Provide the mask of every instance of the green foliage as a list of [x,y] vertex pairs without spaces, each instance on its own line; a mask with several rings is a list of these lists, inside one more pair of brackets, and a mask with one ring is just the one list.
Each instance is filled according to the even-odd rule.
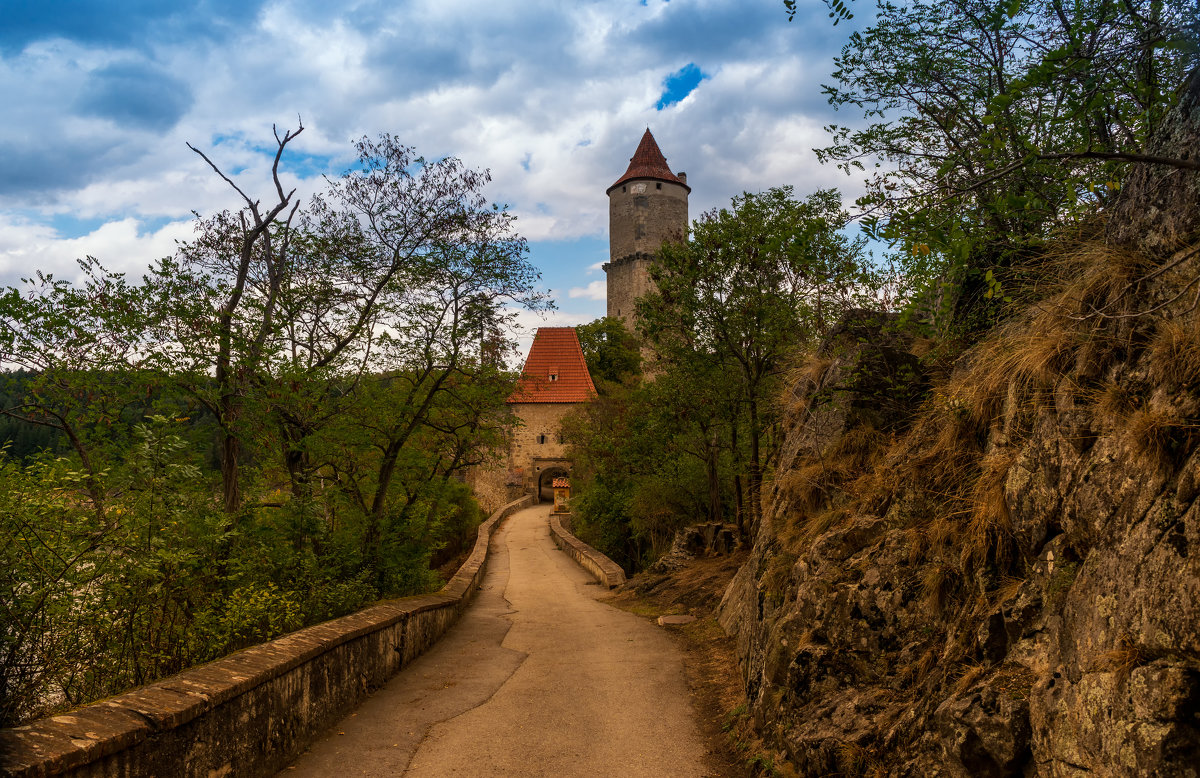
[[[564,428],[571,441],[574,529],[586,542],[597,547],[628,570],[640,570],[668,549],[675,531],[682,526],[703,519],[707,506],[706,468],[711,450],[703,429],[680,418],[678,399],[670,391],[662,375],[649,384],[618,387],[564,420]],[[720,511],[729,511],[732,489],[718,507]],[[730,478],[727,460],[721,471],[727,484]]]
[[690,243],[663,247],[653,271],[659,291],[638,301],[639,326],[653,355],[649,381],[609,385],[608,391],[565,423],[572,445],[575,524],[581,536],[627,568],[637,570],[667,550],[677,529],[691,523],[735,521],[748,536],[754,529],[763,474],[774,458],[779,413],[773,398],[780,385],[783,364],[795,349],[812,343],[847,307],[871,304],[875,278],[861,257],[862,242],[848,239],[840,231],[846,220],[836,192],[819,192],[799,202],[787,187],[735,197],[731,209],[711,212],[695,223]]
[[602,551],[627,570],[637,568],[642,565],[647,543],[635,536],[630,519],[632,511],[629,493],[631,486],[628,481],[619,481],[615,484],[609,484],[605,478],[594,476],[586,481],[577,477],[572,483],[577,483],[581,493],[572,499],[572,509],[574,516],[573,528],[585,542]]
[[831,145],[816,151],[820,160],[834,162],[849,174],[866,174],[866,194],[859,200],[867,233],[890,242],[897,252],[919,315],[945,322],[973,307],[989,310],[984,323],[993,322],[1014,279],[1008,268],[1029,260],[1047,235],[1089,218],[1112,200],[1195,63],[1199,13],[1193,1],[1166,3],[1156,0],[1082,0],[1068,4],[1052,0],[972,0],[880,2],[870,28],[853,34],[837,60],[832,84],[824,88],[832,105],[861,113],[866,122],[830,126]]
[[297,628],[302,624],[300,605],[292,595],[279,589],[275,583],[268,582],[260,585],[252,585],[236,588],[226,596],[212,599],[197,620],[195,639],[202,643],[203,653],[213,657],[218,657],[236,650],[265,641]]
[[575,328],[593,381],[601,394],[607,393],[612,385],[623,383],[640,375],[642,359],[638,340],[624,325],[620,319],[604,317]]
[[[711,211],[695,222],[690,242],[664,245],[652,274],[659,290],[638,301],[639,326],[664,369],[677,371],[676,388],[695,393],[697,384],[711,383],[719,395],[695,401],[726,418],[732,439],[738,435],[737,417],[744,412],[743,430],[747,438],[745,511],[738,516],[745,533],[757,526],[762,481],[777,415],[772,406],[785,358],[795,350],[813,344],[849,307],[876,305],[872,292],[878,283],[863,258],[864,239],[849,240],[841,231],[848,219],[836,190],[819,191],[799,201],[789,186],[757,194],[746,193],[732,199],[732,208]],[[739,449],[731,439],[729,448],[736,455]]]
[[[845,0],[822,0],[829,10],[828,16],[833,19],[833,26],[836,26],[841,21],[853,19],[854,15],[849,9],[849,7]],[[789,22],[793,21],[798,10],[798,5],[797,0],[783,0]]]
[[[296,628],[347,613],[380,598],[428,592],[442,585],[432,565],[446,563],[472,543],[481,515],[462,476],[500,447],[514,421],[504,406],[515,378],[503,370],[513,304],[545,307],[512,216],[481,196],[488,175],[451,158],[430,162],[386,136],[358,143],[359,164],[303,210],[284,192],[269,210],[248,199],[241,210],[197,219],[197,236],[133,285],[88,257],[78,285],[38,274],[19,289],[0,290],[0,362],[20,370],[6,375],[0,415],[22,447],[20,457],[0,456],[0,725],[118,692]],[[37,438],[19,437],[27,429],[49,431]],[[278,140],[281,155],[292,134]]]
[[17,414],[8,414],[2,412],[21,408],[30,386],[37,374],[23,370],[0,372],[0,446],[6,445],[9,455],[17,459],[24,460],[46,451],[61,453],[65,442],[60,432],[52,427],[28,423]]

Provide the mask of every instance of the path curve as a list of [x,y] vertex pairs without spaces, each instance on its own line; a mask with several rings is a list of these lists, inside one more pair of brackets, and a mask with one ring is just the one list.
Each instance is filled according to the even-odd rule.
[[375,776],[404,774],[421,777],[495,775],[524,776],[709,776],[705,748],[696,725],[682,670],[682,655],[660,627],[596,600],[602,591],[583,570],[555,547],[548,533],[548,505],[515,512],[496,536],[481,590],[459,623],[436,644],[318,742],[280,776]]

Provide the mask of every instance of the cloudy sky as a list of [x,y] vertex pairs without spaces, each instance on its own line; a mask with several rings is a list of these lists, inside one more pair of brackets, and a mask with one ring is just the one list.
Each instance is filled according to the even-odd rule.
[[492,172],[491,199],[510,205],[559,308],[545,323],[576,324],[604,315],[603,262],[607,257],[607,187],[622,174],[645,128],[650,126],[673,170],[689,173],[692,218],[742,192],[792,183],[800,194],[831,184],[853,192],[853,181],[817,163],[811,149],[824,143],[823,126],[836,118],[819,92],[850,29],[832,26],[818,0],[809,0],[789,25],[781,0],[351,0],[333,3],[315,0],[6,0],[0,49],[0,287],[38,269],[70,278],[74,258],[88,254],[132,275],[191,235],[192,210],[207,213],[239,204],[185,142],[203,149],[247,190],[269,196],[269,152],[273,152],[272,124],[293,128],[299,115],[306,129],[284,159],[288,177],[303,193],[318,190],[322,174],[338,174],[352,161],[351,139],[390,131],[428,157],[451,155]]

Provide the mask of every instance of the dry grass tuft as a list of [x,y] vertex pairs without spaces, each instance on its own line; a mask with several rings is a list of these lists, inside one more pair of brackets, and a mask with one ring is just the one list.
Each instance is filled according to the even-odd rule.
[[977,428],[959,403],[936,395],[915,426],[907,445],[901,446],[889,455],[888,461],[896,466],[901,481],[918,485],[923,491],[942,496],[957,494],[961,486],[967,481],[981,451],[981,444]]
[[[871,466],[845,485],[844,491],[853,498],[854,504],[860,513],[882,515],[892,500],[898,477],[896,470],[887,464],[873,461]],[[882,444],[877,452],[881,455],[886,452],[887,446]]]
[[1126,427],[1127,438],[1135,455],[1152,466],[1158,466],[1170,460],[1175,448],[1181,443],[1187,425],[1177,412],[1168,408],[1144,406],[1130,415]]
[[964,570],[971,570],[992,561],[1002,566],[1009,561],[1012,542],[1012,524],[1005,489],[1008,473],[1015,460],[1016,451],[1010,450],[992,454],[984,459],[981,466],[981,474],[975,486],[973,497],[973,508],[962,543],[960,555],[960,562]]
[[836,761],[839,771],[844,775],[863,775],[868,763],[868,752],[861,746],[852,742],[843,742],[838,745],[836,753]]
[[1200,385],[1200,331],[1194,318],[1187,321],[1165,320],[1160,322],[1149,347],[1151,376],[1156,382],[1183,389],[1193,389]]
[[1028,579],[1009,576],[1002,577],[1000,585],[994,593],[994,597],[992,604],[996,606],[1002,605],[1018,597],[1027,580]]
[[886,778],[892,773],[884,764],[877,761],[873,761],[869,764],[865,775],[871,778]]
[[937,554],[953,544],[959,536],[960,522],[960,514],[939,513],[930,520],[924,527],[924,532],[928,550],[932,554]]
[[934,561],[925,565],[921,575],[921,584],[923,601],[930,612],[941,613],[949,603],[952,594],[959,581],[959,571],[954,567],[946,563]]
[[938,658],[936,651],[931,647],[921,656],[916,665],[915,683],[921,683],[930,676],[937,664]]
[[1138,644],[1133,635],[1125,631],[1118,640],[1115,648],[1100,654],[1100,663],[1102,668],[1112,671],[1120,681],[1126,680],[1134,669],[1147,664],[1160,656],[1159,652]]
[[1100,312],[1111,316],[1127,313],[1131,300],[1131,287],[1149,270],[1150,260],[1145,254],[1122,247],[1096,243],[1076,244],[1050,258],[1051,276],[1061,289],[1051,297],[1045,307],[1055,309],[1074,320],[1080,320]]
[[797,523],[804,526],[803,535],[811,539],[832,525],[828,524],[818,530],[814,529],[838,502],[845,502],[836,498],[846,483],[873,472],[887,441],[887,437],[870,426],[862,425],[845,432],[828,451],[820,456],[809,457],[779,477],[778,481],[781,492],[789,502],[790,509],[803,518]]
[[820,385],[821,379],[832,363],[832,359],[809,352],[793,367],[786,370],[784,376],[785,389],[781,394],[783,415],[788,422],[794,424],[808,410],[813,393]]
[[896,679],[897,685],[902,689],[909,689],[922,683],[929,675],[937,664],[937,654],[933,648],[929,648],[916,660],[901,668],[897,674]]
[[830,497],[830,489],[835,480],[835,475],[821,458],[808,460],[778,477],[779,488],[789,501],[790,509],[804,516],[809,516],[816,512]]
[[1123,387],[1118,383],[1109,381],[1102,384],[1095,396],[1094,412],[1096,417],[1112,428],[1124,423],[1135,408],[1135,398]]
[[810,517],[804,526],[801,538],[804,543],[811,543],[823,534],[844,521],[851,515],[848,510],[837,508],[832,508],[820,512]]
[[962,667],[961,673],[954,685],[954,692],[957,694],[963,694],[973,685],[986,673],[987,669],[983,664],[977,663],[968,663]]

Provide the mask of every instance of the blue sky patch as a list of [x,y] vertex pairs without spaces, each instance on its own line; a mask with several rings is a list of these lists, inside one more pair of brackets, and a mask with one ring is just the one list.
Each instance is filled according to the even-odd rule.
[[569,289],[596,279],[604,279],[604,273],[594,274],[584,279],[587,266],[598,260],[607,261],[609,253],[607,236],[587,236],[575,239],[531,241],[529,258],[542,272],[542,287],[553,289],[553,295],[560,308],[568,309],[584,317],[583,322],[604,316],[606,312],[605,302],[584,298],[569,298]]
[[693,63],[689,63],[679,70],[669,75],[664,81],[664,90],[655,106],[658,111],[684,100],[708,76],[702,72],[698,66]]
[[168,3],[161,0],[123,0],[115,3],[110,0],[7,0],[4,4],[4,22],[0,26],[0,50],[20,50],[33,41],[54,38],[64,38],[90,44],[128,46],[144,50],[165,42],[191,41],[200,38],[215,40],[227,34],[229,30],[249,23],[257,16],[261,0],[178,0]]

